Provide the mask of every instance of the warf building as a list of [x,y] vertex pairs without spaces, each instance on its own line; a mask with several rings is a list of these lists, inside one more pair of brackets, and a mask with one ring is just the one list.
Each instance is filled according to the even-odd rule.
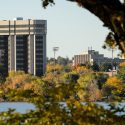
[[21,70],[31,74],[40,76],[44,74],[45,73],[46,63],[46,39],[47,25],[47,21],[45,20],[33,20],[29,19],[27,20],[23,20],[23,18],[18,18],[15,20],[6,20],[0,21],[0,62],[8,71],[8,72],[13,70],[16,71]]

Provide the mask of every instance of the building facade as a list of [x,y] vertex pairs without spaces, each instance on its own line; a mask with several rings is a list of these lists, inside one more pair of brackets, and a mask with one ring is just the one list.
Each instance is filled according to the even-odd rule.
[[92,66],[94,62],[98,64],[99,66],[105,63],[110,63],[111,64],[112,63],[118,65],[120,64],[118,63],[125,62],[125,59],[114,58],[114,59],[106,57],[105,58],[103,54],[99,54],[99,52],[94,50],[89,50],[85,52],[83,52],[83,53],[78,55],[74,55],[73,62],[73,64],[74,66],[79,64],[83,64],[90,63]]
[[46,65],[46,41],[47,25],[47,21],[45,20],[33,20],[29,19],[27,20],[23,20],[23,18],[18,18],[15,20],[6,20],[0,21],[0,63],[6,68],[8,72],[13,70],[16,71],[20,70],[25,72],[28,73],[39,76],[43,75],[45,73]]

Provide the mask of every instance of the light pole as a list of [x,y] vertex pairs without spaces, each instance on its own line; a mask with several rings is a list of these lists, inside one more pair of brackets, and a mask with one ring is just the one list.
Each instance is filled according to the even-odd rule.
[[56,51],[60,50],[59,49],[59,47],[53,47],[54,57],[54,65],[56,65]]
[[53,47],[54,57],[54,74],[55,76],[55,71],[56,59],[56,53],[59,49],[59,47]]
[[112,77],[114,75],[113,71],[114,63],[114,51],[117,49],[115,45],[111,47],[112,55],[112,59],[111,63],[112,67]]
[[113,75],[113,61],[114,57],[113,56],[114,48],[112,48],[112,59],[111,63],[112,67],[112,77]]

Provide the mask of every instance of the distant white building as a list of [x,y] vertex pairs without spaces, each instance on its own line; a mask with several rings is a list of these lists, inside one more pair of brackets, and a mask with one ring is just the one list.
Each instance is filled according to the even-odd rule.
[[99,54],[99,52],[94,50],[90,50],[83,52],[83,53],[78,55],[74,55],[73,62],[73,64],[74,66],[79,64],[83,64],[90,63],[92,66],[95,61],[98,65],[101,65],[105,63],[112,63],[112,62],[113,61],[114,64],[115,63],[117,65],[120,63],[125,61],[125,59],[114,58],[113,60],[112,59],[113,58],[104,57],[104,54]]

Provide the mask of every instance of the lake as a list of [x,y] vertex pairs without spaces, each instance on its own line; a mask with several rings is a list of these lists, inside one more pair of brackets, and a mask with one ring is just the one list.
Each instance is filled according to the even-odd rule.
[[[26,113],[26,111],[31,110],[35,110],[35,105],[31,104],[33,103],[23,102],[0,102],[0,112],[7,111],[8,109],[9,108],[17,110],[15,111],[21,113]],[[110,108],[108,103],[104,102],[94,102],[97,104],[102,106],[106,109],[109,109]],[[125,107],[125,102],[121,103],[116,103],[116,106],[119,107]],[[116,114],[118,115],[122,115],[125,114],[125,110],[124,112],[120,112]],[[63,105],[61,106],[64,106],[65,108],[66,104],[65,102],[61,102],[59,103]],[[85,104],[84,102],[83,105]]]
[[25,102],[0,102],[0,112],[6,111],[9,109],[7,108],[16,109],[16,112],[25,113],[27,112],[25,111],[31,110],[35,110],[35,106],[31,103]]

